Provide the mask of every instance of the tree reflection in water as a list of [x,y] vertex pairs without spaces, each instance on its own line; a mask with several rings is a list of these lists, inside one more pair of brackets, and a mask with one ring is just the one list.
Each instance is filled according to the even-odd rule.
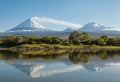
[[60,50],[56,51],[52,50],[48,51],[43,50],[41,51],[35,51],[21,52],[5,51],[0,51],[0,58],[3,59],[11,61],[15,59],[19,59],[32,60],[40,59],[41,57],[41,59],[50,60],[54,60],[58,59],[63,56],[68,57],[70,61],[74,63],[75,64],[80,63],[78,62],[86,63],[88,62],[90,58],[97,57],[101,59],[105,60],[109,58],[113,58],[118,57],[120,56],[120,51],[87,51],[83,50],[79,51],[70,51]]
[[[120,65],[120,51],[87,51],[83,50],[79,51],[63,51],[65,50],[59,51],[46,51],[42,50],[44,51],[36,51],[20,52],[4,51],[0,51],[0,57],[1,61],[10,65],[18,69],[26,74],[31,76],[32,78],[43,77],[51,76],[57,74],[62,73],[66,73],[76,71],[81,71],[79,70],[84,69],[89,70],[94,72],[95,71],[100,71],[106,67],[118,65]],[[6,61],[3,61],[4,60]]]

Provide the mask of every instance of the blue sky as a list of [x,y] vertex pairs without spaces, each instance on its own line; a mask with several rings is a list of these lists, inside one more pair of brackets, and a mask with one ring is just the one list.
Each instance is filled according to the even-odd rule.
[[46,17],[48,17],[61,20],[67,21],[75,23],[79,23],[79,24],[83,25],[89,22],[96,22],[104,24],[104,25],[113,27],[120,28],[120,0],[0,0],[0,31],[5,31],[14,27],[25,20],[33,16]]

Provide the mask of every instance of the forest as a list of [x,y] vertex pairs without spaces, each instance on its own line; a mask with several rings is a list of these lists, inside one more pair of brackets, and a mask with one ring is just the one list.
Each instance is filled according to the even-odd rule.
[[38,36],[18,36],[10,35],[4,36],[0,38],[0,47],[11,47],[27,44],[47,44],[45,45],[49,44],[54,45],[54,44],[58,45],[57,44],[65,46],[74,45],[80,46],[83,45],[90,45],[90,46],[94,45],[97,46],[95,45],[100,46],[120,46],[120,38],[113,38],[112,36],[112,38],[105,35],[97,38],[94,38],[90,37],[90,35],[86,32],[82,32],[82,33],[75,31],[71,33],[67,39],[63,39],[58,37],[47,35],[42,37]]

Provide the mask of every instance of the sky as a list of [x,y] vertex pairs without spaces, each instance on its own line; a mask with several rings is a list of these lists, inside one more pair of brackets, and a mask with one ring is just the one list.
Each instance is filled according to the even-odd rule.
[[[5,31],[15,27],[16,26],[27,19],[33,16],[44,17],[54,18],[54,19],[66,21],[74,23],[77,23],[81,25],[85,25],[87,23],[91,22],[95,22],[100,23],[107,26],[114,27],[120,29],[120,0],[0,0],[0,31]],[[58,29],[60,28],[55,28]]]

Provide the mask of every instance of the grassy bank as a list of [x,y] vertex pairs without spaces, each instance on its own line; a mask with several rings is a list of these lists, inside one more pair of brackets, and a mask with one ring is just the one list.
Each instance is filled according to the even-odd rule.
[[35,50],[105,50],[103,49],[108,50],[120,50],[120,46],[104,46],[90,45],[67,45],[53,44],[22,44],[24,45],[20,45],[15,47],[4,48],[0,48],[0,50],[12,50],[17,51],[18,50],[22,51]]

